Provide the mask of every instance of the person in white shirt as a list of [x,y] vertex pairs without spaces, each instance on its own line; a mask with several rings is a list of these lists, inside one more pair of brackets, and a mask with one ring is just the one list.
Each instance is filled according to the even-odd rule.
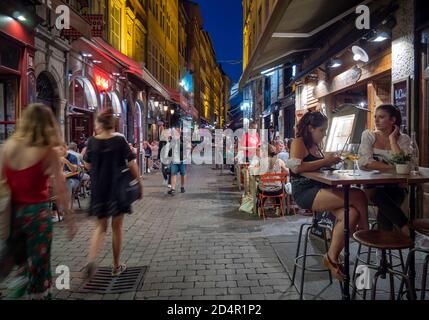
[[286,164],[289,158],[289,153],[287,152],[284,144],[283,141],[279,140],[277,140],[276,143],[276,150],[278,158],[280,159]]
[[[384,170],[393,168],[391,161],[392,157],[396,154],[403,153],[407,154],[411,153],[410,147],[411,141],[409,136],[400,132],[400,127],[402,123],[402,118],[401,113],[398,108],[392,105],[380,105],[375,112],[375,124],[376,130],[367,130],[363,132],[359,152],[359,166],[371,170]],[[377,220],[379,228],[383,230],[391,230],[395,227],[399,229],[403,234],[409,236],[408,218],[400,207],[405,199],[407,190],[397,185],[381,185],[366,190],[369,198],[378,208]]]

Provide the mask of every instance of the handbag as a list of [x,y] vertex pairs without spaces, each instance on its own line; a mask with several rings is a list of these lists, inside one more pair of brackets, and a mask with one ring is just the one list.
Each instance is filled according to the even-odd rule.
[[243,197],[239,211],[244,212],[249,214],[253,214],[253,198],[249,196],[245,196],[247,197]]
[[140,198],[141,192],[141,187],[139,181],[134,178],[129,168],[127,167],[121,170],[118,181],[118,200],[120,208],[126,208],[132,205],[136,201]]

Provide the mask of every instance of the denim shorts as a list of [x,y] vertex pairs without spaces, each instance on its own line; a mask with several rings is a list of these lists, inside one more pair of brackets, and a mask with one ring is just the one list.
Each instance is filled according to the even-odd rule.
[[186,167],[187,165],[183,163],[179,163],[179,164],[172,163],[171,166],[171,175],[174,176],[178,174],[180,172],[181,177],[186,175]]

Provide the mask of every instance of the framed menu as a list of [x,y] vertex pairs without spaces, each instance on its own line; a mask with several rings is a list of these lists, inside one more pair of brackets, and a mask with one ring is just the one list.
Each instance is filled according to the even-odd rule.
[[348,115],[337,116],[333,117],[329,132],[327,139],[325,151],[328,152],[336,152],[339,144],[343,145],[347,143],[352,133],[355,124],[356,114],[346,114]]
[[407,128],[408,130],[409,123],[408,119],[410,100],[410,77],[393,82],[392,83],[392,100],[393,104],[399,108],[401,112],[402,118],[402,128],[400,129]]

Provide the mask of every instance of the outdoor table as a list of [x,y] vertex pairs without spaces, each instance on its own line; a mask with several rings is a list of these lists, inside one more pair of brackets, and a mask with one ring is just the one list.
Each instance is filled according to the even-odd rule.
[[[349,193],[351,185],[373,185],[396,184],[407,184],[409,180],[415,183],[423,183],[425,179],[419,179],[417,175],[415,180],[409,179],[408,175],[398,175],[394,172],[358,171],[361,176],[350,176],[351,170],[347,171],[342,171],[342,173],[335,171],[320,171],[304,173],[300,174],[309,179],[320,182],[329,186],[336,187],[342,186],[344,194],[344,246],[344,266],[345,276],[342,295],[343,300],[350,300],[350,253],[349,249],[350,241],[349,218]],[[411,211],[415,210],[415,199],[412,195],[410,198],[411,203],[410,204]],[[425,169],[423,176],[426,176],[429,180],[429,173]],[[411,213],[410,216],[415,216],[415,213]]]

